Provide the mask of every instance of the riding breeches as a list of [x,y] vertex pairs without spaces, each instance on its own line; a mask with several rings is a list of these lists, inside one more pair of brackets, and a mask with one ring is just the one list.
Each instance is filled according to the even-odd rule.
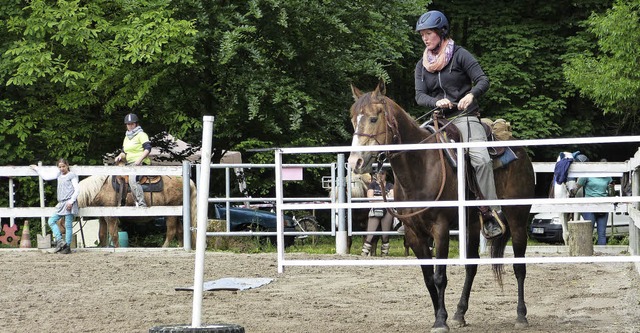
[[143,188],[142,190],[142,186],[138,183],[136,175],[129,175],[129,185],[132,193],[136,202],[136,206],[146,207],[147,206],[145,202]]
[[[486,200],[493,200],[497,199],[493,170],[493,164],[486,147],[473,147],[468,150],[471,164],[474,168],[479,188],[484,196]],[[451,121],[458,129],[460,133],[462,141],[467,142],[486,142],[486,135],[485,130],[478,117],[470,116],[465,117],[460,117],[456,118]],[[491,209],[498,211],[501,206],[491,206]]]

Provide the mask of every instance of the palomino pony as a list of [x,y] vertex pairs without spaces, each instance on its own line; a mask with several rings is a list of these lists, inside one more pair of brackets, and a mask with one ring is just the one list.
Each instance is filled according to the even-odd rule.
[[[420,127],[413,118],[391,99],[385,96],[385,84],[381,81],[373,92],[365,93],[352,86],[352,90],[355,101],[351,108],[351,118],[354,129],[353,146],[429,143],[439,142],[439,137]],[[394,196],[396,201],[416,201],[457,200],[457,182],[456,171],[443,155],[441,150],[428,149],[424,150],[396,151],[386,152],[395,176]],[[454,207],[398,208],[398,215],[404,224],[406,241],[419,259],[431,259],[434,246],[436,259],[448,259],[450,227],[458,223],[458,208]],[[503,168],[494,170],[498,198],[505,199],[534,198],[534,171],[530,160],[523,148],[512,148],[518,158]],[[521,206],[510,205],[501,207],[508,220],[507,231],[489,242],[491,258],[503,258],[507,240],[511,237],[515,257],[524,257],[527,244],[527,221],[531,205]],[[435,322],[431,332],[449,332],[445,305],[445,289],[447,285],[446,265],[421,265],[424,281],[431,297],[435,315]],[[479,258],[480,226],[477,210],[469,206],[466,213],[468,238],[466,253],[468,258]],[[453,321],[460,326],[466,326],[465,318],[472,286],[478,265],[465,265],[466,276],[462,292]],[[526,327],[528,323],[526,316],[527,311],[524,299],[525,264],[513,264],[518,287],[516,327]],[[377,152],[361,152],[353,151],[348,159],[351,167],[357,174],[370,172],[372,163],[376,160]],[[493,267],[494,277],[502,285],[503,266],[496,263]]]
[[[351,198],[366,198],[368,187],[372,177],[368,174],[359,174],[351,173]],[[365,208],[363,209],[351,209],[352,217],[352,229],[355,231],[359,231],[366,230],[369,210]],[[347,253],[350,253],[352,242],[352,237],[347,237]],[[337,200],[337,192],[333,190],[330,191],[330,196]],[[338,223],[337,219],[335,223]]]
[[[96,175],[80,180],[78,201],[79,207],[99,206],[108,207],[116,207],[121,205],[118,201],[118,196],[112,185],[112,176]],[[145,201],[150,206],[181,206],[183,202],[183,177],[169,176],[162,176],[163,188],[161,192],[145,192]],[[100,217],[99,237],[101,246],[107,246],[107,227],[114,247],[119,247],[118,226],[119,221],[117,217],[107,216],[109,217]],[[177,236],[181,247],[183,244],[183,229],[176,216],[166,216],[167,231],[163,247],[168,247],[171,241]],[[190,181],[191,228],[196,228],[196,212],[197,194],[194,182]],[[127,217],[128,220],[141,223],[153,221],[154,216],[142,216],[138,217]],[[133,197],[130,193],[126,198],[126,206],[136,206]],[[195,232],[191,232],[192,246],[195,246]]]

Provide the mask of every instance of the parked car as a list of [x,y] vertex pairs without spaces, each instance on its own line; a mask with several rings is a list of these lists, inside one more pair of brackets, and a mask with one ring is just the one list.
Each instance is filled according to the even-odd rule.
[[[268,211],[256,209],[237,207],[230,207],[230,231],[256,231],[277,232],[277,218],[276,214]],[[218,204],[214,204],[210,210],[209,214],[209,218],[213,218],[221,220],[226,220],[227,212],[226,206]],[[294,218],[284,214],[284,232],[294,232],[296,231]],[[295,236],[285,236],[285,247],[294,244]],[[263,239],[268,239],[271,243],[275,245],[277,236],[268,236]]]
[[[542,242],[553,243],[563,243],[562,230],[562,226],[560,220],[559,213],[537,213],[533,218],[530,227],[530,234],[532,239]],[[607,237],[621,237],[629,234],[629,228],[630,218],[627,212],[616,211],[615,213],[609,213],[609,218],[607,224]]]

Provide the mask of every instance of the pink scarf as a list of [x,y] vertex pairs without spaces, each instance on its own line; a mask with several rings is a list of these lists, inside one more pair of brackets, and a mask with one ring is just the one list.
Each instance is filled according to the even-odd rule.
[[428,72],[432,73],[440,71],[448,64],[452,57],[454,48],[454,41],[451,39],[444,39],[439,49],[436,53],[427,49],[426,47],[423,56],[423,65],[427,70]]

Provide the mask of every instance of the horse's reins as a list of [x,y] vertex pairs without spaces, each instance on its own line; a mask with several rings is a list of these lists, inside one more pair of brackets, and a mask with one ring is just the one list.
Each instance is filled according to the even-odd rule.
[[[384,134],[386,139],[388,136],[388,129],[391,127],[394,137],[398,139],[397,143],[401,144],[401,138],[398,132],[397,122],[388,109],[388,105],[383,97],[381,102],[384,106],[385,119],[386,123]],[[443,150],[439,149],[439,154],[441,165],[441,169],[442,179],[440,188],[435,200],[438,201],[442,195],[446,181],[446,169]],[[390,208],[386,208],[387,212],[398,219],[408,218],[423,213],[432,207],[426,207],[416,211],[406,214],[399,214]],[[441,128],[438,128],[438,122],[434,121],[435,132],[426,138],[420,141],[419,143],[423,143],[430,139],[433,135],[437,141],[444,143],[441,138],[441,134],[445,127],[451,123],[447,124]],[[382,169],[382,165],[385,159],[393,157],[393,156],[403,152],[392,153],[388,150],[384,159],[381,159],[381,155],[385,152],[378,153],[379,173]],[[370,135],[368,134],[355,132],[355,135],[368,137],[374,139],[379,144],[381,143],[375,138],[383,133],[381,132]],[[382,196],[384,201],[387,202],[386,186],[381,186]],[[429,112],[432,113],[437,109],[434,109]]]

